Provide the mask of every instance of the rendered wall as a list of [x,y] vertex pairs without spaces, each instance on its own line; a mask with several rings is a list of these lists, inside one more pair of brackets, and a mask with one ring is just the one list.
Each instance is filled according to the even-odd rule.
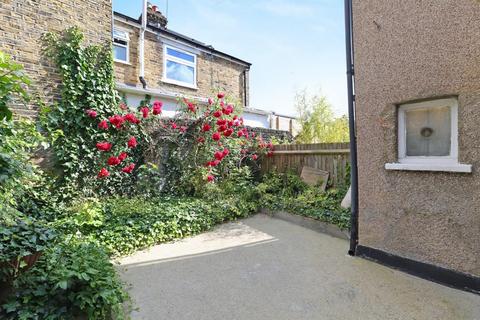
[[[359,243],[405,257],[475,275],[480,277],[480,24],[480,2],[471,0],[353,0],[355,78],[359,167]],[[435,98],[450,95],[458,95],[459,109],[459,161],[473,166],[473,172],[469,174],[435,172],[387,171],[384,167],[386,162],[397,162],[397,137],[396,112],[398,104],[418,99]]]

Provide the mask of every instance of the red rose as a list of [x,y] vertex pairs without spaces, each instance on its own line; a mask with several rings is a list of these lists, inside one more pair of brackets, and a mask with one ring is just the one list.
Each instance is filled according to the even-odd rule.
[[208,98],[208,104],[211,105],[213,104],[213,99],[212,98]]
[[97,112],[95,110],[89,109],[87,111],[86,109],[86,114],[91,118],[96,118],[97,116]]
[[219,151],[216,151],[214,155],[215,159],[219,160],[220,161],[222,160],[224,156],[223,152]]
[[110,151],[111,147],[112,149],[112,144],[107,142],[100,142],[96,144],[97,149],[100,151]]
[[218,131],[221,132],[225,131],[227,129],[226,125],[221,125],[218,127]]
[[237,132],[237,135],[239,138],[243,136],[244,134],[245,133],[241,130]]
[[214,176],[210,175],[207,176],[207,181],[210,182],[214,181],[215,177],[214,179]]
[[228,148],[225,148],[222,153],[224,158],[226,156],[230,153],[230,152]]
[[122,172],[127,173],[131,173],[135,167],[135,165],[136,164],[132,163],[131,164],[123,168],[122,167]]
[[122,152],[118,157],[118,158],[120,161],[124,161],[128,156],[128,154],[124,152]]
[[218,110],[214,112],[213,115],[213,116],[217,118],[221,117],[222,113],[222,111]]
[[111,166],[115,166],[119,164],[120,164],[121,160],[118,157],[112,156],[107,160],[107,164]]
[[205,138],[203,137],[199,137],[197,140],[197,142],[202,143],[206,142],[205,141]]
[[223,133],[225,137],[228,137],[232,135],[233,131],[233,129],[229,128],[227,130],[226,129],[224,133]]
[[225,97],[225,93],[221,92],[220,91],[217,95],[218,99],[221,99]]
[[221,137],[220,134],[221,133],[216,132],[212,135],[212,139],[215,141],[219,141]]
[[137,124],[141,121],[134,115],[135,114],[129,113],[127,114],[123,117],[125,121],[127,121],[131,123]]
[[187,127],[185,126],[181,126],[179,130],[181,130],[179,131],[183,133],[187,131]]
[[162,110],[163,103],[159,101],[155,101],[153,104],[153,114],[156,115],[157,115],[161,114]]
[[218,166],[216,165],[220,164],[220,160],[213,160],[215,161],[211,161],[211,166]]
[[187,104],[189,110],[194,113],[196,112],[196,107],[193,103],[189,102]]
[[225,125],[227,124],[227,120],[223,119],[218,119],[216,123],[217,125],[222,126],[220,125]]
[[137,142],[135,137],[132,137],[128,140],[127,145],[130,148],[135,148],[137,146]]
[[270,151],[267,153],[267,157],[272,157],[274,153],[272,152],[274,151]]
[[255,154],[252,155],[252,160],[257,160],[258,156]]
[[106,168],[102,168],[98,174],[97,177],[99,178],[103,178],[109,176],[110,173],[109,172]]
[[108,128],[108,124],[106,120],[103,120],[99,122],[98,127],[100,129],[107,130]]
[[208,123],[205,123],[202,128],[203,129],[201,130],[205,132],[210,131],[211,127]]
[[124,119],[121,115],[115,115],[111,117],[109,117],[109,122],[118,129],[121,127],[125,120]]
[[143,116],[143,118],[147,118],[150,111],[148,107],[142,107],[140,110]]

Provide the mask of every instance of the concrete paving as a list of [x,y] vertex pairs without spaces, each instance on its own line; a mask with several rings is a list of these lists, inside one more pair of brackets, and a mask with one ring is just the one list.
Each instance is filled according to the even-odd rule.
[[121,260],[120,271],[122,278],[131,285],[130,291],[137,309],[132,314],[133,319],[245,320],[266,319],[278,320],[321,319],[345,319],[366,320],[370,319],[461,320],[480,320],[480,296],[450,288],[403,273],[360,258],[354,258],[347,256],[348,242],[277,219],[264,215],[257,215],[248,219],[222,225],[212,231],[173,243],[160,245]]

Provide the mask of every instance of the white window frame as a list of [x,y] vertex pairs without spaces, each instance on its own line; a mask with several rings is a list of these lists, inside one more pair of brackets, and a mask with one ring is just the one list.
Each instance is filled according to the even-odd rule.
[[[168,83],[190,88],[194,89],[198,89],[197,86],[197,54],[181,49],[177,47],[166,44],[164,44],[163,53],[163,77],[162,81]],[[194,71],[193,77],[194,79],[194,84],[191,83],[180,81],[173,79],[169,79],[167,76],[167,60],[169,60],[186,66],[193,67]],[[192,62],[176,57],[167,54],[167,48],[177,51],[193,56],[194,61]]]
[[[112,41],[114,46],[126,47],[126,60],[121,60],[114,57],[114,61],[117,62],[128,64],[130,63],[129,56],[130,56],[130,52],[129,47],[130,43],[129,32],[125,30],[114,27],[114,31],[122,33],[126,34],[125,35],[125,37],[121,37],[115,36],[115,32]],[[126,45],[115,43],[115,39],[121,40],[126,42]]]
[[[385,164],[386,170],[404,170],[427,171],[471,172],[471,165],[461,164],[458,161],[458,103],[456,98],[445,98],[420,102],[403,104],[399,106],[398,111],[398,162]],[[406,156],[406,111],[438,108],[447,106],[450,108],[451,134],[450,152],[448,156]]]

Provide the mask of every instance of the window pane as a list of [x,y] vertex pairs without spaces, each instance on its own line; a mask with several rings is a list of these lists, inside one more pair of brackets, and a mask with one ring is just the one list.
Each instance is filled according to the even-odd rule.
[[113,49],[114,53],[114,58],[118,60],[125,61],[127,61],[127,48],[122,46],[114,45]]
[[194,83],[194,68],[189,66],[184,65],[179,63],[167,60],[167,67],[166,71],[167,79],[174,80],[191,84],[193,85]]
[[194,62],[194,56],[189,54],[172,49],[167,47],[167,54],[173,56],[190,62]]
[[451,138],[451,112],[449,107],[441,107],[437,108],[410,110],[406,110],[405,114],[406,128],[406,156],[447,156],[450,154]]

